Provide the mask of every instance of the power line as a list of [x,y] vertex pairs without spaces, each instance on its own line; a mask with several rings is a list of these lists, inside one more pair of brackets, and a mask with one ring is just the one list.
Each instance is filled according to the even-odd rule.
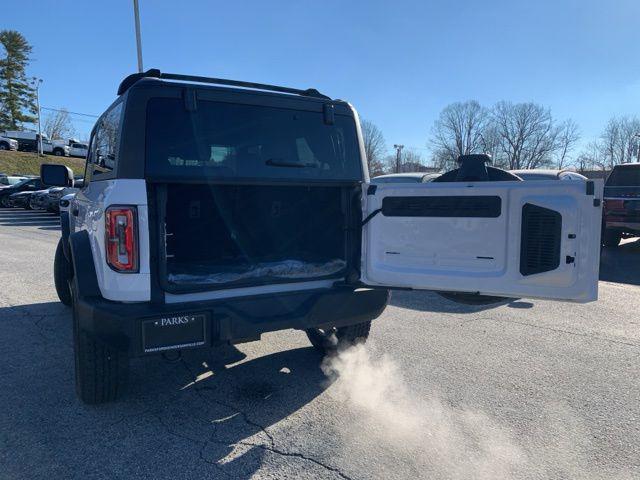
[[63,109],[58,109],[46,107],[41,107],[41,109],[58,112],[65,112],[72,115],[84,116],[88,117],[97,118],[100,116],[96,115],[83,113],[74,112]]

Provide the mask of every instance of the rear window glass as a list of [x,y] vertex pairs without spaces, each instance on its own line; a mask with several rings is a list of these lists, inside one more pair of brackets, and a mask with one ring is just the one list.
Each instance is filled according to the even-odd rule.
[[636,186],[640,186],[640,165],[636,166],[614,167],[606,182],[606,186],[618,187]]
[[147,107],[146,156],[146,175],[195,178],[246,178],[330,180],[363,180],[354,118],[336,114],[334,125],[325,125],[323,113],[250,105],[205,101],[198,102],[196,111],[187,112],[181,99],[154,98],[150,100]]

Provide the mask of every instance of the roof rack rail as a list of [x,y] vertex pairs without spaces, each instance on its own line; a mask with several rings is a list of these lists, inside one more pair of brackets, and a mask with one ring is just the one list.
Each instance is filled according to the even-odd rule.
[[158,69],[150,69],[145,72],[136,73],[128,76],[121,82],[117,92],[118,95],[125,93],[130,87],[143,78],[155,78],[171,80],[179,80],[193,82],[233,86],[245,88],[279,92],[331,100],[328,96],[321,94],[318,90],[311,88],[305,90],[273,85],[233,80],[198,76],[176,74],[170,73],[163,73]]

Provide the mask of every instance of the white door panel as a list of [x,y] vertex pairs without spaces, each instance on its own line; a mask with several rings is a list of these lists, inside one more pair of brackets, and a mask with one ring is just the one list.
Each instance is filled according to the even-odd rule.
[[[363,227],[363,245],[362,280],[368,285],[465,292],[516,297],[530,297],[588,301],[597,299],[601,209],[593,200],[602,198],[602,182],[596,182],[594,195],[587,195],[585,182],[563,182],[549,181],[401,184],[380,184],[373,195],[366,195],[365,217],[378,209],[383,209]],[[520,243],[525,218],[525,245]]]

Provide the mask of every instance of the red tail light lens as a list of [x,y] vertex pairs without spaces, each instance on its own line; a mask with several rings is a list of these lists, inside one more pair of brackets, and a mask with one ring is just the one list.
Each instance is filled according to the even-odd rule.
[[116,271],[121,272],[134,273],[138,271],[137,217],[136,208],[131,206],[119,206],[115,207],[110,207],[106,210],[105,217],[106,245],[106,259],[109,266]]

